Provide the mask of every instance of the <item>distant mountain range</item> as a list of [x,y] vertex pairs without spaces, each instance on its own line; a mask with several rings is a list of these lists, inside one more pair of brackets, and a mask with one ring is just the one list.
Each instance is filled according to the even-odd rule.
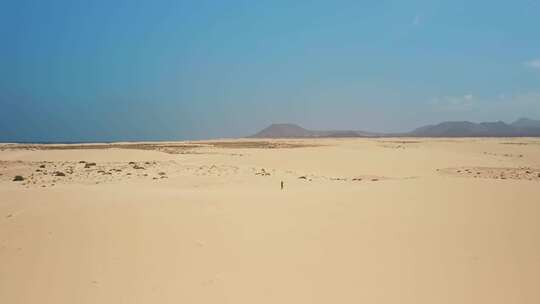
[[418,128],[408,134],[408,135],[423,137],[509,137],[532,136],[540,136],[540,121],[524,118],[522,118],[510,124],[501,121],[495,122],[490,122],[474,123],[466,121],[452,122],[445,122],[434,125],[430,125]]
[[540,120],[536,120],[525,118],[521,118],[509,124],[501,121],[476,123],[465,121],[456,121],[444,122],[434,125],[429,125],[418,128],[410,132],[398,133],[380,133],[350,130],[338,130],[320,131],[308,130],[294,124],[274,124],[249,137],[256,138],[317,138],[340,137],[397,137],[401,136],[422,137],[540,137]]

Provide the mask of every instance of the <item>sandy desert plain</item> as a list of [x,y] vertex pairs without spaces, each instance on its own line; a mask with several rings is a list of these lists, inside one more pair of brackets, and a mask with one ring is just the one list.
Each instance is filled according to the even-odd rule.
[[185,142],[49,145],[0,144],[0,303],[426,303],[521,303],[540,304],[540,138],[438,138],[352,138],[348,139],[291,139],[275,140],[249,139]]

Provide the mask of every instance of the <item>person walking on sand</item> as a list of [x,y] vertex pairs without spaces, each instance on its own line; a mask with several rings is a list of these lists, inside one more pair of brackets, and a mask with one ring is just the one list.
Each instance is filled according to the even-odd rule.
[[284,187],[284,183],[282,180],[281,182],[281,189],[282,191]]

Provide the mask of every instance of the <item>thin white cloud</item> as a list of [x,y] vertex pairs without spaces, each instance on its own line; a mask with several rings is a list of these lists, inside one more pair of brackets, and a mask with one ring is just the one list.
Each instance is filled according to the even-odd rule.
[[526,117],[534,119],[540,119],[540,90],[535,91],[495,94],[491,96],[476,96],[472,94],[467,94],[455,96],[443,96],[432,99],[426,104],[431,112],[444,115],[454,115],[455,119],[469,119],[482,121],[499,120],[509,121],[521,117]]
[[461,96],[446,96],[435,98],[431,100],[430,104],[433,108],[435,110],[439,112],[459,112],[470,111],[474,104],[474,96],[471,94],[466,94]]
[[485,113],[490,114],[489,117],[494,117],[491,119],[499,119],[506,120],[507,122],[521,117],[525,117],[535,119],[540,119],[540,91],[535,91],[518,92],[501,94],[496,98],[486,98],[477,101],[478,108],[481,109]]
[[412,25],[416,25],[415,26],[420,24],[421,22],[421,17],[420,15],[416,15],[414,18],[412,23],[414,24]]
[[531,68],[540,69],[540,59],[535,59],[530,61],[529,61],[525,63],[525,65]]

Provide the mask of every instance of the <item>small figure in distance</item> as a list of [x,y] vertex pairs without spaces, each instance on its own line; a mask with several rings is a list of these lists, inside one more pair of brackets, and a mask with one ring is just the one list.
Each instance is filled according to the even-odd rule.
[[282,191],[284,187],[284,183],[282,180],[281,182],[281,189]]

